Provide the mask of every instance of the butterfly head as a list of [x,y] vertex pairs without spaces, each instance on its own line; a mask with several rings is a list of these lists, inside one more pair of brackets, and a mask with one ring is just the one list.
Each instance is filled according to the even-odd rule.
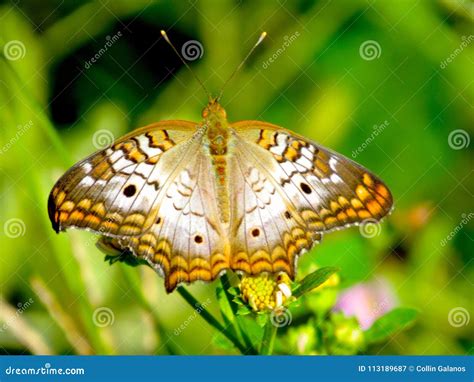
[[209,102],[207,106],[203,109],[202,113],[202,117],[205,119],[226,119],[227,115],[225,110],[219,103],[217,99],[213,98]]

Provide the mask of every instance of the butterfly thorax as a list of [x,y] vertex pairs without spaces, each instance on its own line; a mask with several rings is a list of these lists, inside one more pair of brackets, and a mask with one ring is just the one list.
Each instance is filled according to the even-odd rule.
[[229,131],[229,127],[225,110],[222,107],[216,100],[212,100],[202,112],[206,129],[205,145],[212,160],[213,169],[216,180],[219,209],[221,213],[221,218],[224,223],[228,223],[230,216],[230,208],[228,186],[228,158],[231,153],[229,153],[229,142],[230,136]]

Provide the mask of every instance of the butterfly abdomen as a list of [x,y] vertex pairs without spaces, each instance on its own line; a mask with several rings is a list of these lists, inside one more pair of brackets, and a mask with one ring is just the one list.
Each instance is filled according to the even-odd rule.
[[216,179],[217,191],[217,201],[221,217],[222,222],[227,223],[229,222],[230,214],[230,207],[228,189],[227,159],[227,155],[220,155],[216,156],[212,156],[212,163],[215,174]]
[[222,222],[228,223],[230,218],[230,207],[228,187],[228,172],[229,138],[229,131],[225,120],[220,120],[214,116],[208,120],[207,139],[207,145],[216,181],[216,190],[217,200]]

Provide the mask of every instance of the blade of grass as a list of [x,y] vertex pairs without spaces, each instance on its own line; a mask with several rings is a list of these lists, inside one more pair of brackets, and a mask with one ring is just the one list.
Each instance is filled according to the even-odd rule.
[[132,268],[128,266],[123,266],[122,268],[123,272],[129,283],[129,285],[137,298],[137,302],[141,305],[142,309],[143,309],[149,313],[153,322],[153,325],[156,333],[158,333],[159,341],[163,344],[156,349],[156,353],[159,353],[160,349],[164,346],[167,352],[172,355],[181,354],[178,350],[173,347],[170,341],[162,341],[167,338],[167,333],[159,317],[155,308],[146,297],[143,290],[142,284],[139,277],[137,268]]
[[29,108],[38,120],[41,127],[50,141],[60,157],[65,167],[69,167],[73,163],[68,150],[64,146],[56,130],[45,113],[44,109],[36,100],[27,86],[16,71],[12,66],[9,61],[5,59],[3,55],[0,55],[3,58],[4,64],[9,70],[16,82],[18,86],[18,97]]
[[0,295],[0,321],[3,321],[7,325],[7,329],[12,331],[14,335],[18,340],[21,343],[34,354],[39,355],[53,355],[54,353],[52,349],[45,342],[39,330],[33,327],[24,319],[22,315],[18,314],[18,310],[9,304]]
[[31,285],[33,289],[47,309],[50,315],[56,322],[60,328],[61,328],[72,347],[76,350],[78,354],[83,355],[93,354],[94,352],[89,342],[81,333],[80,329],[77,327],[76,322],[63,308],[56,298],[53,292],[47,287],[45,282],[40,277],[36,277],[31,280]]
[[232,342],[237,349],[243,354],[252,354],[250,349],[241,344],[238,338],[237,338],[218,321],[205,307],[200,304],[198,300],[194,298],[194,296],[181,286],[177,288],[178,292],[183,298],[195,311],[196,307],[200,307],[201,308],[197,311],[206,322],[224,335],[228,340]]
[[246,347],[251,350],[252,354],[256,354],[256,349],[254,349],[253,345],[245,331],[241,326],[238,319],[237,312],[238,308],[236,304],[232,301],[233,297],[229,292],[229,288],[232,287],[227,273],[225,273],[221,276],[220,281],[225,293],[228,302],[232,310],[233,314],[232,324],[233,324],[235,330],[242,338]]
[[268,319],[266,325],[265,323],[265,327],[261,345],[260,352],[261,355],[271,355],[273,351],[274,344],[276,337],[278,327],[273,324],[271,319]]

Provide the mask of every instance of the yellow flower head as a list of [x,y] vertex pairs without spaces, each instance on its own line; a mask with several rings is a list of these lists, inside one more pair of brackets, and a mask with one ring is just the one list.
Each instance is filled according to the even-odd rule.
[[242,278],[240,288],[243,300],[249,304],[254,311],[259,311],[272,310],[281,306],[291,295],[291,283],[290,279],[286,273],[281,273],[276,276],[264,273],[257,276],[246,276]]

